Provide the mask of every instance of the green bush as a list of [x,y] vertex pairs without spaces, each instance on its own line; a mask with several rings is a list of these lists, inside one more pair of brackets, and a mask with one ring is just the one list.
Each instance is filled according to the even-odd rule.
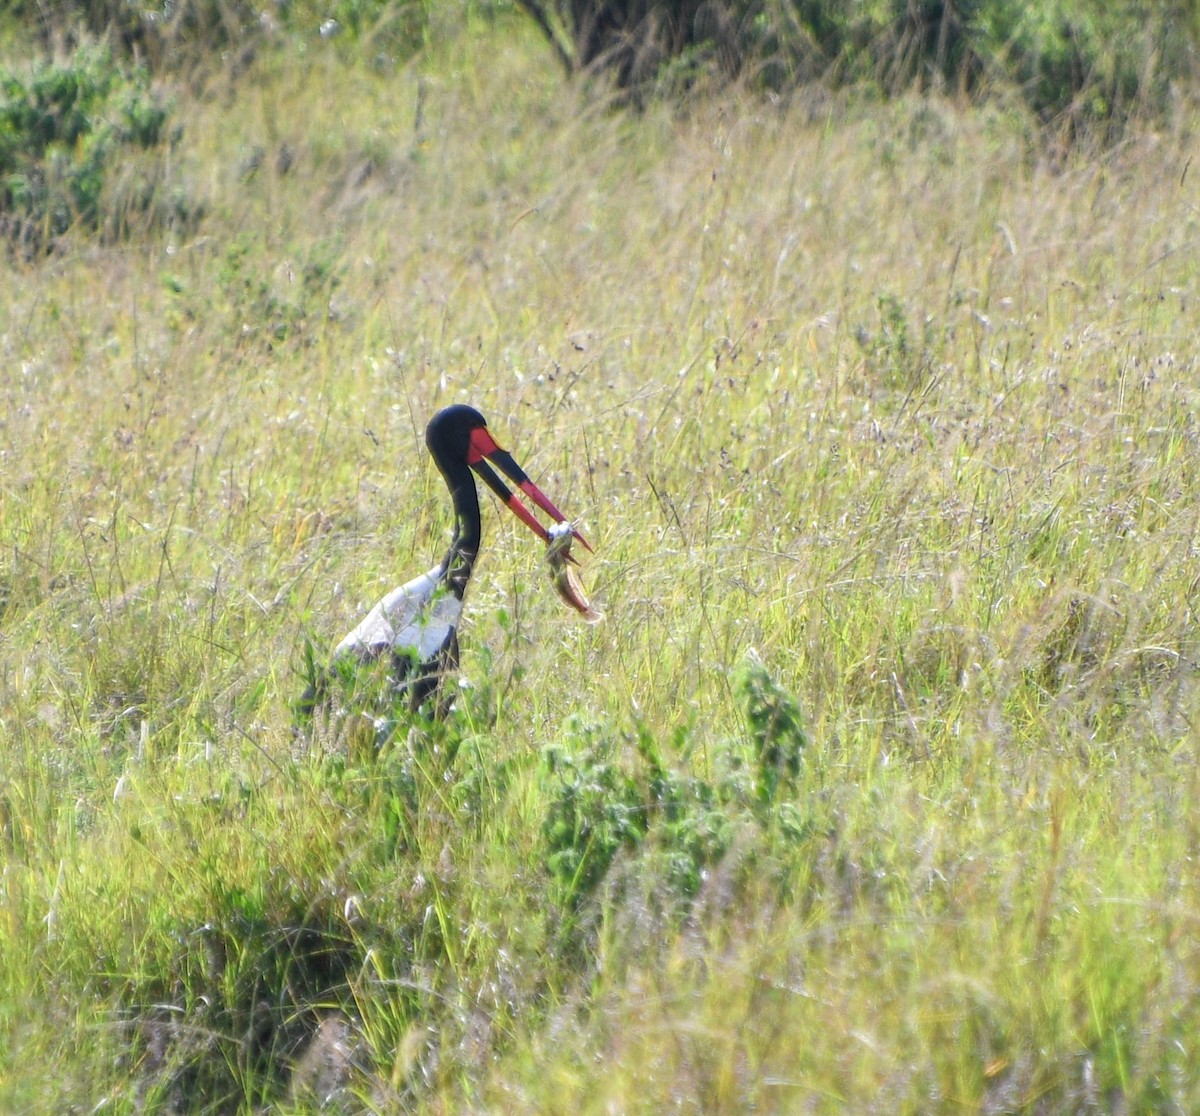
[[131,211],[147,211],[155,204],[156,176],[149,170],[126,186],[125,196],[107,214],[103,204],[105,193],[119,170],[127,179],[136,153],[160,147],[165,140],[169,110],[151,91],[145,69],[122,70],[114,64],[108,49],[92,45],[79,48],[69,60],[37,63],[24,77],[13,70],[0,70],[0,225],[11,239],[31,248],[43,248],[72,228],[104,232],[118,236],[126,230]]
[[746,738],[726,741],[711,778],[692,772],[688,727],[677,728],[667,753],[646,725],[639,723],[632,732],[610,732],[595,726],[573,725],[567,740],[544,751],[543,787],[549,803],[542,826],[547,868],[565,905],[575,907],[595,891],[622,850],[641,857],[649,878],[668,884],[656,897],[667,909],[677,903],[685,906],[699,891],[707,870],[718,863],[730,848],[736,828],[743,823],[790,838],[802,837],[809,828],[795,804],[807,741],[797,700],[777,684],[753,651],[736,673],[735,686],[747,727]]
[[777,684],[756,654],[750,653],[746,658],[736,678],[736,689],[743,705],[755,761],[755,803],[761,815],[768,813],[779,802],[793,794],[801,771],[807,741],[798,704],[794,697]]
[[1182,4],[1162,4],[1148,12],[1141,5],[1088,3],[1072,0],[1026,5],[1007,0],[982,6],[978,24],[978,38],[992,74],[1015,85],[1031,109],[1044,121],[1065,117],[1069,123],[1114,123],[1139,110],[1159,111],[1167,104],[1172,81],[1195,78],[1193,22]]
[[[676,770],[667,763],[657,741],[643,724],[632,733],[610,733],[594,726],[573,726],[567,745],[548,748],[544,754],[544,783],[549,804],[543,823],[547,871],[557,884],[562,903],[574,908],[595,891],[621,851],[638,852],[648,860],[650,877],[668,884],[657,897],[667,906],[691,899],[699,889],[705,869],[723,857],[731,841],[732,824],[718,788],[702,778]],[[687,738],[682,730],[674,742],[678,751]]]
[[596,728],[575,725],[567,747],[552,746],[543,753],[544,775],[550,803],[542,826],[548,873],[557,883],[564,905],[574,905],[593,892],[622,848],[635,848],[647,831],[647,809],[635,779],[621,764],[620,741]]

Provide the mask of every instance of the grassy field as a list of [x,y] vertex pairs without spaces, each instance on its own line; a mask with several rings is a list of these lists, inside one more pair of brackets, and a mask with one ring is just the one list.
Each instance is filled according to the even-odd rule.
[[[183,136],[166,170],[206,211],[197,228],[104,247],[83,239],[36,263],[0,263],[2,628],[0,642],[0,1105],[5,1112],[1192,1112],[1200,1108],[1200,821],[1197,817],[1197,442],[1195,113],[1095,155],[1036,140],[1019,115],[928,100],[861,105],[813,95],[784,107],[731,96],[634,117],[604,111],[564,84],[532,32],[480,25],[390,75],[331,49],[261,56],[241,78],[175,96]],[[336,725],[296,726],[306,642],[330,648],[383,591],[432,565],[451,534],[448,499],[421,437],[434,409],[467,400],[597,547],[582,575],[606,622],[584,626],[553,595],[536,542],[495,501],[485,500],[485,550],[467,599],[462,696],[448,725],[398,734],[378,752]]]

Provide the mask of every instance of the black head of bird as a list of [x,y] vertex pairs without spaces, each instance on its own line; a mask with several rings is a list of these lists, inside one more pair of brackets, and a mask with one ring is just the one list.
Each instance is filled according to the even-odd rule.
[[[543,541],[550,543],[550,534],[521,498],[522,493],[557,524],[566,523],[565,516],[493,437],[481,412],[459,403],[438,411],[426,429],[426,445],[450,492],[456,520],[455,534],[448,552],[438,565],[385,595],[335,648],[333,660],[368,662],[389,659],[393,683],[406,694],[414,710],[436,694],[444,678],[458,666],[458,629],[464,595],[482,542],[480,507],[474,474],[481,478],[503,503]],[[592,546],[572,527],[570,532],[590,551]],[[496,468],[518,489],[514,492],[497,473]],[[305,695],[310,708],[320,696]]]
[[[481,412],[467,405],[457,404],[440,410],[430,421],[426,431],[426,444],[449,489],[457,520],[457,533],[448,562],[467,566],[459,591],[461,596],[479,547],[481,526],[477,491],[471,471],[475,472],[513,513],[545,542],[549,542],[549,534],[516,492],[511,491],[488,462],[493,463],[523,492],[556,523],[565,522],[565,517],[533,482],[509,453],[496,443]],[[577,530],[571,533],[591,551],[590,545]],[[451,576],[452,589],[460,582]]]

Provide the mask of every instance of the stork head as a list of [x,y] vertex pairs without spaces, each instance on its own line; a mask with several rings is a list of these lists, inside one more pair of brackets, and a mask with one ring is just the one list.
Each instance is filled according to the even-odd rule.
[[[475,472],[513,513],[544,541],[550,542],[548,532],[517,494],[509,489],[488,463],[493,463],[523,492],[556,523],[564,523],[566,518],[542,491],[537,487],[509,453],[498,445],[488,430],[486,420],[480,412],[468,405],[456,404],[438,411],[429,422],[426,432],[426,446],[445,475],[447,463],[464,463]],[[577,530],[572,529],[572,534],[591,552],[592,547]]]

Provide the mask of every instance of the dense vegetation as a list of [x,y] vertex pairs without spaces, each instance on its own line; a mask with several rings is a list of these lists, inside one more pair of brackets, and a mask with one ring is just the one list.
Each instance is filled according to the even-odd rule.
[[1121,122],[1132,112],[1164,110],[1174,86],[1197,77],[1195,51],[1200,19],[1195,0],[1168,0],[1149,6],[1132,0],[1050,0],[1036,5],[1019,0],[465,0],[452,6],[421,0],[294,0],[265,8],[251,0],[37,0],[16,0],[8,14],[10,25],[49,47],[82,33],[106,37],[113,48],[158,70],[181,71],[208,63],[215,52],[230,52],[243,66],[261,46],[339,37],[362,47],[375,66],[387,69],[408,59],[466,16],[500,20],[515,10],[525,12],[542,32],[553,55],[569,74],[603,75],[619,88],[642,95],[654,90],[673,91],[713,76],[738,77],[753,87],[787,91],[810,84],[871,84],[889,95],[919,85],[1019,98],[1045,121],[1065,116],[1075,123]]
[[518,0],[542,28],[568,72],[602,71],[625,89],[672,88],[712,73],[741,77],[753,87],[787,91],[819,81],[828,84],[868,84],[888,94],[921,85],[959,90],[982,96],[1015,96],[1045,121],[1117,125],[1135,111],[1162,111],[1172,83],[1194,80],[1197,10],[1190,0],[1153,5],[1060,0],[1032,4],[1020,0],[648,0]]
[[[83,39],[31,57],[22,24],[9,33],[0,144],[9,238],[0,311],[0,851],[0,1110],[16,1112],[907,1111],[1194,1111],[1200,1103],[1197,823],[1197,458],[1195,107],[1186,86],[1114,139],[1061,130],[1017,96],[977,98],[949,86],[766,97],[749,82],[614,112],[591,82],[566,82],[535,20],[493,4],[429,17],[381,62],[377,20],[324,35],[297,25],[174,69],[147,42]],[[484,553],[467,599],[462,693],[445,724],[404,724],[386,740],[354,718],[297,722],[308,649],[329,647],[377,596],[442,553],[450,528],[445,492],[420,443],[424,420],[450,400],[472,401],[598,547],[581,571],[607,620],[583,626],[556,599],[529,536],[487,500]]]

